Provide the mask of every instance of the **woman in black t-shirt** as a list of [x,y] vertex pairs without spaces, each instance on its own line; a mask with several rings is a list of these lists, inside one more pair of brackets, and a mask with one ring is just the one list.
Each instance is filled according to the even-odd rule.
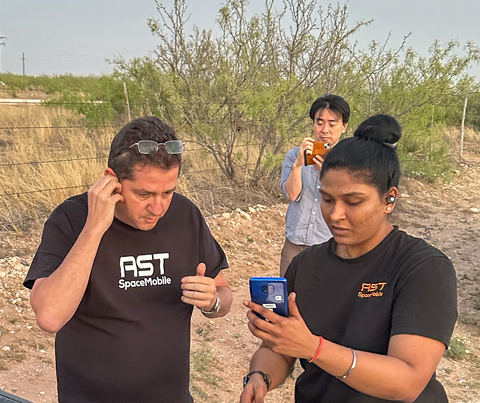
[[[286,274],[289,291],[290,316],[286,319],[261,306],[246,300],[250,331],[264,342],[252,358],[250,372],[244,379],[245,387],[240,399],[241,403],[263,403],[266,392],[280,385],[291,372],[295,359],[299,358],[304,371],[296,381],[295,401],[299,403],[404,401],[409,402],[448,402],[446,393],[435,377],[435,370],[450,339],[457,318],[455,270],[445,255],[422,240],[408,235],[390,224],[387,216],[393,211],[397,199],[400,168],[395,146],[401,135],[401,127],[392,116],[376,115],[363,122],[356,131],[353,138],[344,139],[328,154],[321,171],[322,214],[333,236],[328,242],[308,248],[293,260]],[[265,317],[267,321],[260,319],[253,311]]]

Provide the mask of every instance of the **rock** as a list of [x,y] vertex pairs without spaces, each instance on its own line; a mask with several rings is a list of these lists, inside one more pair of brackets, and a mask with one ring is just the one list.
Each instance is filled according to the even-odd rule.
[[223,213],[222,216],[223,218],[228,219],[232,216],[231,215],[230,213]]
[[0,278],[4,278],[6,276],[6,272],[4,271],[0,271]]
[[470,212],[475,213],[479,213],[480,211],[480,209],[473,207],[469,209]]
[[4,351],[9,351],[12,349],[8,346],[5,346],[1,349]]
[[256,212],[255,208],[251,207],[249,207],[249,212],[251,213],[255,213]]
[[240,210],[240,216],[246,219],[251,221],[252,220],[250,215],[245,212]]

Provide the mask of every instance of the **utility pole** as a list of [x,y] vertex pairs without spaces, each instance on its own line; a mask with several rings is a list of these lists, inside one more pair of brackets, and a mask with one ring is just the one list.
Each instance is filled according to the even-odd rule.
[[25,54],[26,53],[22,52],[22,57],[21,59],[23,63],[23,76],[25,76]]
[[3,39],[7,39],[7,37],[3,36],[0,33],[0,73],[2,72],[1,65],[2,60],[1,55],[1,50],[2,46],[5,46],[6,44],[3,40]]

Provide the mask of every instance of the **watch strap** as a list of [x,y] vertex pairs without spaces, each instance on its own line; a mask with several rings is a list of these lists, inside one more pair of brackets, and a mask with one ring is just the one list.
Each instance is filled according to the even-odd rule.
[[243,381],[243,387],[245,388],[251,376],[252,375],[256,373],[262,375],[263,379],[265,382],[267,387],[267,391],[270,389],[271,385],[271,379],[270,375],[262,371],[258,370],[254,371],[253,371],[244,376]]

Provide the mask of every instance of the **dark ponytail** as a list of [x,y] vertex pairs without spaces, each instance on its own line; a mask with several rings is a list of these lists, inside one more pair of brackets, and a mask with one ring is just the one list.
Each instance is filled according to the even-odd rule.
[[400,166],[396,149],[396,145],[401,136],[401,126],[395,118],[389,115],[381,114],[370,117],[362,122],[354,133],[354,137],[345,139],[338,143],[327,156],[323,164],[320,179],[331,169],[347,169],[360,180],[376,187],[380,194],[384,194],[393,186],[398,188],[398,183],[401,175]]

